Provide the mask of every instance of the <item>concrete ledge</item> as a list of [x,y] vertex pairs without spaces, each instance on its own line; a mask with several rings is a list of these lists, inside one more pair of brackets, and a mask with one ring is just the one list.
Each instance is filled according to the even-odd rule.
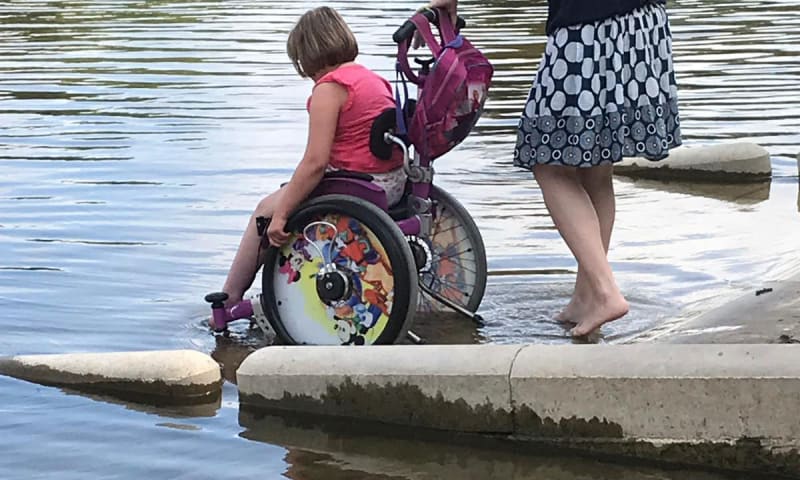
[[677,179],[697,181],[725,181],[733,183],[761,181],[771,178],[772,169],[770,156],[767,150],[758,145],[750,143],[727,143],[718,145],[691,147],[679,147],[673,150],[666,159],[656,162],[640,158],[627,159],[615,164],[615,173],[626,176],[657,179]]
[[753,287],[750,291],[731,301],[689,320],[680,320],[643,335],[643,339],[664,343],[689,344],[703,343],[707,344],[778,343],[800,343],[800,273],[787,280],[761,283]]
[[800,424],[795,413],[800,400],[800,345],[684,345],[638,344],[634,345],[424,346],[404,346],[359,348],[323,347],[269,347],[252,354],[239,368],[238,379],[243,409],[313,413],[454,431],[498,434],[531,445],[554,445],[586,452],[728,469],[800,475]]
[[220,397],[222,380],[219,365],[209,356],[197,351],[182,350],[178,351],[166,351],[19,356],[0,358],[0,374],[50,386],[67,387],[76,390],[109,395],[146,403],[171,404],[186,404],[212,402]]
[[522,347],[490,345],[418,347],[397,345],[350,349],[338,347],[268,347],[255,352],[244,361],[237,372],[241,404],[273,411],[295,411],[340,416],[449,430],[476,432],[512,433],[511,395],[508,377],[513,359]]
[[549,429],[538,421],[528,422],[523,412],[556,422],[577,418],[602,420],[609,428],[582,431],[580,436],[617,438],[632,437],[679,441],[735,440],[746,437],[770,439],[777,443],[800,442],[800,421],[783,421],[792,418],[800,400],[800,348],[775,345],[695,345],[636,344],[632,345],[599,345],[576,349],[571,346],[529,347],[521,351],[511,373],[512,398],[515,405],[517,432],[539,435],[573,436],[575,430]]

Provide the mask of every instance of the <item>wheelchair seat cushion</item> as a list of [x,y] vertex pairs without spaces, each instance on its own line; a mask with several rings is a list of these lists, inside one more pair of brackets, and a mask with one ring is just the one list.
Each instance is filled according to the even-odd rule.
[[404,195],[407,188],[408,177],[403,167],[384,173],[376,173],[372,174],[373,177],[372,182],[382,188],[386,194],[388,205],[392,206],[399,202]]

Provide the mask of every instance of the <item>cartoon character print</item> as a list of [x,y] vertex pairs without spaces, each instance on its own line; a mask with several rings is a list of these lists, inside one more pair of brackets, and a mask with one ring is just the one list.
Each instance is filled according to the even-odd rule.
[[366,231],[360,222],[349,218],[341,218],[337,226],[342,247],[337,249],[334,260],[336,264],[353,272],[353,295],[337,309],[336,316],[348,319],[356,330],[353,344],[360,344],[360,337],[369,333],[377,324],[383,315],[389,315],[391,311],[391,302],[390,293],[394,287],[390,268],[381,254],[372,246]]
[[300,272],[305,261],[310,261],[311,257],[306,250],[306,243],[301,239],[297,239],[292,245],[291,249],[288,255],[284,255],[281,251],[279,258],[279,271],[287,276],[287,283],[291,284],[299,281],[301,277]]
[[[281,271],[289,275],[289,283],[301,280],[299,271],[304,261],[315,261],[320,268],[331,263],[335,264],[340,271],[347,272],[352,284],[352,292],[350,297],[334,305],[326,305],[328,316],[333,322],[333,330],[343,345],[363,345],[367,343],[366,337],[378,324],[383,315],[390,315],[394,285],[390,266],[380,252],[373,247],[366,229],[358,220],[343,215],[337,218],[328,216],[323,219],[335,225],[335,229],[322,224],[309,233],[309,240],[313,242],[317,248],[311,247],[303,238],[294,243],[290,256],[281,259]],[[319,259],[318,248],[324,257]]]
[[334,317],[335,322],[334,329],[343,345],[365,345],[365,340],[363,335],[359,335],[355,324],[350,320]]
[[334,329],[342,342],[343,345],[362,345],[366,343],[366,336],[377,323],[383,312],[377,305],[365,304],[361,293],[354,293],[346,302],[329,308],[332,313],[332,317],[334,320]]
[[391,306],[394,288],[392,270],[385,262],[381,261],[367,267],[363,280],[374,288],[364,291],[364,298],[372,305],[378,308],[384,314],[388,316],[391,310]]
[[368,265],[373,264],[379,261],[379,253],[373,249],[360,222],[350,218],[340,219],[338,227],[340,232],[339,239],[341,243],[341,248],[337,249],[337,253],[336,257],[341,260],[345,260],[346,264],[355,266],[360,271]]
[[462,84],[459,89],[455,97],[463,99],[454,110],[447,115],[445,127],[445,135],[451,147],[460,142],[467,137],[481,116],[486,98],[486,85],[482,83],[472,83],[468,85]]

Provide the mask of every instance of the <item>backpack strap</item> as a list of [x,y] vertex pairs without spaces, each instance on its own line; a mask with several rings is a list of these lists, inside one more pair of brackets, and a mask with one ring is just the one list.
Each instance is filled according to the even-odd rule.
[[[405,115],[405,106],[409,101],[409,96],[408,87],[406,82],[406,78],[401,70],[401,62],[398,60],[396,67],[395,97],[396,133],[402,137],[406,137],[408,132],[406,120],[410,118],[410,116]],[[401,99],[401,96],[399,87],[402,82],[405,97]],[[406,65],[408,64],[406,56]]]
[[442,37],[443,44],[448,45],[452,43],[456,39],[457,33],[450,16],[447,12],[441,9],[437,9],[437,13],[439,22],[439,30]]
[[408,50],[411,40],[409,40],[398,43],[398,49],[396,69],[399,75],[401,72],[403,76],[416,85],[419,85],[420,81],[419,77],[415,74],[409,64],[408,55]]
[[[418,13],[409,19],[414,25],[435,58],[439,56],[443,49],[442,45],[433,32],[429,21],[422,13]],[[408,53],[411,42],[411,37],[409,39],[398,44],[398,53],[397,57],[399,69],[406,78],[416,85],[419,85],[420,81],[419,77],[415,74],[410,66],[408,59]],[[444,12],[440,12],[436,14],[442,16]]]
[[[416,26],[417,30],[433,54],[433,56],[438,58],[442,50],[441,42],[434,36],[429,20],[422,13],[418,13],[411,17],[410,21]],[[442,12],[438,11],[437,15],[442,18]],[[450,25],[451,29],[452,31],[452,25]]]

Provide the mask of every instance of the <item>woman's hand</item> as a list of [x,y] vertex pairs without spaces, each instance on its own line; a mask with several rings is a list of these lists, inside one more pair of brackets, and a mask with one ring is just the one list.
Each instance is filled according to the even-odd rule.
[[[417,12],[421,12],[429,8],[438,8],[443,9],[450,14],[453,26],[457,24],[457,6],[458,0],[432,0],[428,6],[421,7]],[[419,33],[415,31],[412,43],[412,48],[415,49],[420,48],[426,44]]]
[[289,238],[289,234],[284,231],[286,224],[286,218],[274,217],[271,220],[267,229],[267,236],[271,245],[275,247],[280,247],[288,242]]
[[457,8],[458,0],[432,0],[430,6],[433,8],[439,8],[443,9],[448,12],[451,16],[452,21],[454,26],[457,20]]

